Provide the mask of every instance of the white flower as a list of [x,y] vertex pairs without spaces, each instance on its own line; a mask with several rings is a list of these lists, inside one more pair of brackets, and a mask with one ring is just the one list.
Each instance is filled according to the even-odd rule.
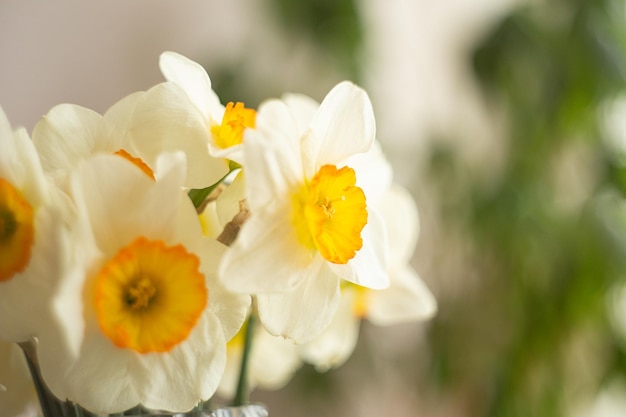
[[[382,181],[370,191],[372,195],[379,195],[375,203],[384,220],[388,234],[389,254],[388,270],[391,284],[385,289],[375,290],[351,284],[345,284],[341,291],[341,304],[332,322],[319,337],[300,347],[300,353],[305,361],[314,365],[319,372],[340,366],[350,357],[356,345],[361,320],[365,319],[377,325],[390,325],[408,322],[427,320],[435,314],[437,307],[436,300],[410,264],[416,245],[419,232],[418,212],[414,200],[407,190],[396,184],[386,187],[384,193],[380,193],[380,187],[386,184]],[[366,164],[379,167],[376,172],[385,172],[386,162],[380,149],[376,147],[371,152],[359,157],[360,161],[352,161],[355,165]]]
[[227,287],[240,292],[257,294],[260,319],[270,333],[285,336],[301,342],[314,338],[329,324],[339,303],[339,290],[341,278],[370,288],[384,288],[389,284],[384,265],[385,238],[382,223],[368,202],[366,195],[356,182],[360,174],[344,163],[351,155],[370,150],[375,137],[375,122],[370,102],[365,92],[351,83],[343,82],[332,89],[312,116],[306,128],[300,125],[309,118],[293,112],[284,101],[274,100],[264,103],[259,110],[256,129],[246,130],[244,145],[247,200],[252,215],[244,225],[237,239],[226,254],[220,269],[220,279]]
[[[201,139],[208,148],[209,153],[216,158],[224,158],[244,165],[242,148],[243,132],[246,128],[254,127],[256,112],[252,109],[246,108],[242,102],[229,102],[226,106],[222,105],[216,93],[212,90],[210,78],[202,66],[195,62],[179,54],[172,52],[165,52],[161,55],[159,64],[162,73],[166,79],[180,87],[179,92],[173,89],[163,92],[159,98],[159,102],[166,103],[168,110],[175,110],[176,118],[159,115],[149,114],[145,117],[142,125],[150,125],[156,121],[159,131],[182,130],[179,126],[183,125],[190,135]],[[156,127],[153,132],[159,137],[165,133],[158,132]],[[181,92],[188,98],[185,102],[181,97]]]
[[[82,265],[80,252],[73,246],[71,228],[71,207],[66,199],[45,177],[38,156],[32,143],[24,129],[12,130],[4,113],[0,108],[0,338],[10,341],[26,341],[36,336],[42,338],[42,344],[46,345],[48,332],[52,333],[58,349],[76,349],[81,338],[72,338],[69,334],[67,328],[80,321],[79,303],[73,302],[70,296],[75,290]],[[66,322],[59,315],[61,309],[73,313],[77,318]]]
[[97,155],[84,161],[75,169],[70,179],[70,188],[80,213],[90,225],[93,237],[82,244],[95,246],[100,254],[85,271],[82,291],[74,295],[83,301],[84,339],[77,357],[59,357],[54,361],[42,362],[42,371],[52,390],[61,398],[68,398],[95,413],[118,413],[140,403],[149,408],[185,411],[211,396],[219,383],[225,364],[226,341],[236,334],[246,315],[250,297],[228,294],[217,281],[215,270],[225,247],[216,241],[203,237],[194,207],[182,189],[185,172],[183,153],[162,155],[156,163],[155,181],[132,165],[113,155]]

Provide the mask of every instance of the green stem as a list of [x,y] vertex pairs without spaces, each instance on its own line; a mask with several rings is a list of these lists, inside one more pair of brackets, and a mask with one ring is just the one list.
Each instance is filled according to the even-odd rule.
[[64,416],[64,408],[62,402],[55,397],[49,390],[45,384],[41,375],[36,354],[36,349],[35,342],[31,340],[31,341],[19,343],[19,345],[23,352],[37,393],[43,417],[60,417]]
[[208,187],[201,189],[191,189],[188,194],[193,203],[195,208],[198,209],[205,201],[210,194],[235,170],[241,168],[238,164],[231,162],[229,165],[229,172],[214,184]]
[[233,406],[241,406],[248,403],[249,388],[248,385],[248,367],[253,335],[256,319],[254,313],[251,313],[249,317],[244,337],[244,347],[242,355],[239,377],[236,393],[233,402]]

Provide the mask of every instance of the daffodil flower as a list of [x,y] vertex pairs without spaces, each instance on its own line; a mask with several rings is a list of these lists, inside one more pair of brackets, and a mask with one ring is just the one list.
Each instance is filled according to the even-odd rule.
[[66,198],[45,176],[37,153],[25,130],[19,129],[13,132],[3,111],[0,108],[0,339],[18,342],[28,341],[34,337],[42,337],[42,344],[47,343],[47,334],[59,342],[57,348],[77,349],[81,338],[71,338],[66,330],[81,320],[70,319],[68,323],[59,314],[61,308],[80,317],[79,304],[72,301],[71,296],[76,288],[82,264],[80,249],[72,240],[71,206]]
[[257,116],[256,128],[246,131],[244,145],[247,202],[251,215],[223,260],[220,269],[220,280],[231,290],[257,295],[259,315],[264,326],[272,334],[285,336],[301,342],[314,338],[329,324],[338,306],[341,279],[372,288],[384,288],[389,284],[385,269],[385,234],[382,222],[369,204],[364,190],[356,184],[361,174],[344,162],[354,154],[368,151],[374,142],[375,124],[371,105],[365,91],[348,82],[343,82],[334,87],[311,116],[297,114],[285,101],[271,100],[262,105]]
[[96,247],[98,255],[85,271],[81,290],[74,295],[83,302],[84,339],[77,357],[58,357],[55,363],[42,362],[42,371],[52,390],[61,398],[68,398],[95,413],[121,412],[140,403],[149,408],[185,412],[213,395],[221,378],[226,358],[226,342],[236,334],[245,319],[250,300],[248,296],[230,294],[217,282],[215,269],[225,249],[219,242],[203,237],[194,207],[182,189],[185,176],[184,153],[164,154],[156,161],[155,180],[123,159],[111,154],[96,155],[83,161],[71,174],[70,189],[80,213],[89,224],[91,236],[82,243]]
[[202,141],[213,157],[231,160],[244,166],[242,145],[245,129],[254,128],[256,119],[256,110],[247,107],[241,102],[229,102],[224,106],[212,88],[209,76],[201,65],[179,54],[172,52],[164,52],[160,57],[159,65],[162,73],[167,80],[179,87],[179,89],[164,89],[154,98],[155,108],[168,110],[156,113],[151,108],[139,115],[141,126],[154,126],[150,133],[151,137],[161,138],[170,132],[185,132],[184,134]]

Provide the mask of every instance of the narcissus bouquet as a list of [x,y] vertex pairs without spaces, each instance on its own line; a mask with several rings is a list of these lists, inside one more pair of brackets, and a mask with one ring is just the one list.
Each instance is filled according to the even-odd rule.
[[[199,64],[170,51],[160,56],[160,67],[166,81],[146,91],[133,93],[113,105],[104,115],[76,105],[62,104],[53,108],[35,126],[30,135],[22,128],[14,130],[0,110],[0,338],[6,342],[0,350],[0,405],[14,415],[22,413],[32,391],[22,378],[25,357],[39,394],[40,412],[49,417],[159,411],[180,412],[210,408],[208,401],[216,396],[244,405],[252,387],[280,388],[305,361],[323,371],[343,364],[355,347],[361,318],[382,325],[429,318],[436,310],[435,300],[409,264],[417,240],[418,220],[415,204],[406,190],[392,182],[392,170],[375,138],[375,119],[367,93],[349,81],[336,85],[320,103],[305,95],[289,94],[263,102],[256,111],[239,102],[223,104],[211,87],[209,76]],[[15,356],[18,345],[25,355]]]

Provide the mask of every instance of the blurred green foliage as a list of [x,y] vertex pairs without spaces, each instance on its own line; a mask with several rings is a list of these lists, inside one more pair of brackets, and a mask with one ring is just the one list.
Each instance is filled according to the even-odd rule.
[[[304,49],[319,62],[305,69],[305,78],[321,78],[325,83],[323,90],[315,93],[324,94],[336,82],[346,79],[359,83],[361,76],[361,66],[363,35],[363,23],[358,13],[357,0],[271,0],[268,4],[270,15],[278,24],[278,31],[284,34],[282,42],[291,50]],[[265,98],[278,96],[285,92],[285,85],[281,83],[277,85],[271,83],[259,84],[257,80],[251,80],[242,68],[256,65],[244,56],[233,62],[215,64],[212,68],[207,68],[211,76],[213,87],[220,97],[228,97],[232,100],[244,101],[249,107],[255,107]],[[299,86],[294,91],[312,94],[311,88],[303,88]]]
[[321,0],[309,1],[287,0],[273,0],[274,9],[285,28],[291,33],[309,40],[315,43],[335,61],[337,66],[343,69],[352,80],[359,81],[360,56],[363,33],[362,23],[358,14],[358,10],[355,0]]
[[[507,125],[505,164],[486,181],[483,173],[473,173],[454,148],[437,145],[432,151],[427,181],[436,192],[445,233],[471,243],[471,253],[464,258],[469,284],[459,283],[465,290],[438,295],[439,313],[428,326],[429,364],[419,366],[398,362],[407,383],[413,383],[424,401],[453,403],[459,415],[474,417],[547,417],[568,415],[579,399],[591,398],[613,375],[626,375],[626,351],[609,319],[606,300],[612,288],[626,278],[626,219],[616,204],[626,193],[626,170],[606,147],[600,122],[601,106],[626,91],[626,5],[623,0],[553,0],[522,5],[503,20],[474,51],[472,65],[483,91],[495,106],[505,109]],[[318,44],[352,80],[359,81],[363,26],[354,0],[274,0],[272,4],[286,32]],[[314,410],[312,415],[326,414],[331,403],[341,402],[333,372],[321,375],[306,366],[290,386],[291,393],[301,391],[300,406]],[[223,74],[212,73],[217,89],[235,90],[230,74],[237,72],[227,68]],[[365,368],[375,354],[361,349],[352,361]],[[566,155],[573,155],[575,176],[559,167]],[[573,196],[582,181],[589,185],[580,202]],[[424,352],[415,352],[412,361],[424,363]],[[603,198],[608,190],[614,191],[615,200]],[[421,372],[427,367],[426,375],[408,376],[409,372]],[[565,182],[555,179],[564,175]]]
[[[507,17],[474,53],[473,64],[485,92],[506,109],[509,128],[507,163],[497,180],[486,182],[463,174],[453,150],[437,149],[433,153],[430,173],[443,186],[454,183],[466,193],[447,196],[441,207],[453,227],[460,228],[473,242],[472,266],[479,279],[473,291],[453,300],[444,300],[431,332],[432,351],[436,358],[433,370],[442,390],[456,390],[474,398],[468,416],[566,416],[578,399],[591,396],[613,372],[624,372],[624,354],[610,325],[606,305],[608,290],[624,276],[624,252],[610,237],[617,225],[605,217],[611,213],[595,198],[607,189],[623,189],[623,169],[606,152],[599,122],[599,106],[625,90],[625,4],[620,1],[561,0],[524,7]],[[577,175],[588,177],[593,185],[591,196],[575,209],[565,210],[559,203],[559,196],[573,191],[558,188],[553,181],[557,162],[564,152],[579,147],[592,157],[593,164],[577,167]]]

